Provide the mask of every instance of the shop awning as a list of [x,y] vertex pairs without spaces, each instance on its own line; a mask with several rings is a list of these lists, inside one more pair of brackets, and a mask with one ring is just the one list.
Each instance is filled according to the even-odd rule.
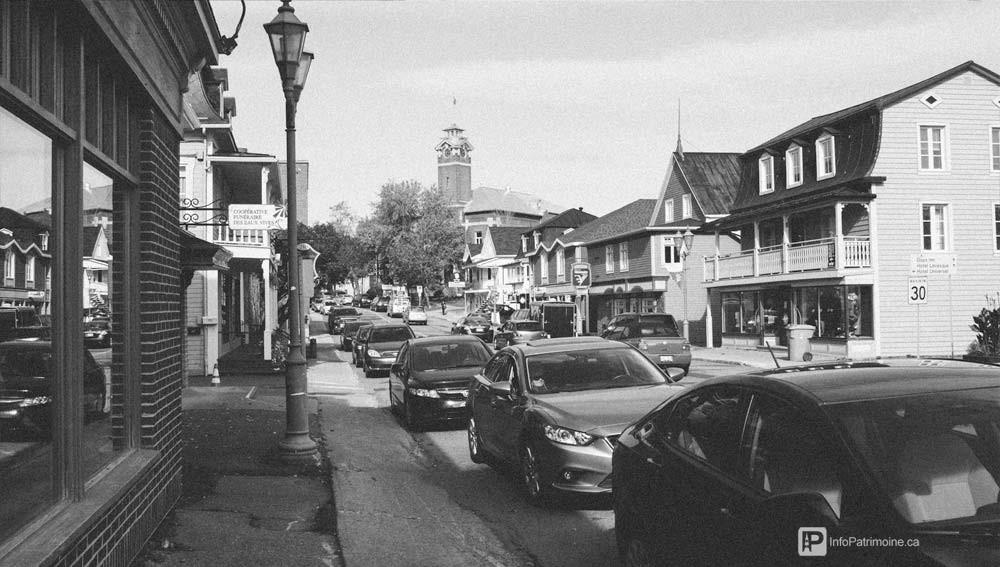
[[190,271],[211,270],[229,271],[229,262],[233,256],[232,252],[223,247],[201,239],[188,231],[182,229],[180,238],[181,248],[181,269]]

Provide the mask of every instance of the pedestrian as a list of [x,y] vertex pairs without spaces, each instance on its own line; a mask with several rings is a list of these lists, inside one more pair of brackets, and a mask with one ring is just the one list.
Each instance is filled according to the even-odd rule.
[[446,315],[446,304],[444,300],[442,298],[441,303],[441,309],[442,315]]

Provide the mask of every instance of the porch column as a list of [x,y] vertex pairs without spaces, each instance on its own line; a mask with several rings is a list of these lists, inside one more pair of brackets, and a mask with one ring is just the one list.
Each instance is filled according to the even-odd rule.
[[759,233],[760,235],[759,226],[759,222],[755,220],[753,224],[754,235],[753,244],[753,276],[759,276],[759,254],[760,242]]
[[706,297],[705,323],[706,343],[706,348],[714,348],[714,341],[713,318],[712,312],[711,289],[705,289]]
[[720,234],[717,229],[714,233],[714,276],[713,281],[717,281],[722,278],[720,278],[720,251],[721,247],[720,242]]
[[271,270],[271,265],[270,260],[263,260],[261,263],[264,292],[264,311],[263,354],[264,360],[269,361],[272,359],[272,338],[271,333],[277,326],[277,300],[276,291],[273,287],[270,280]]
[[843,227],[843,222],[842,215],[844,206],[842,202],[837,202],[835,205],[835,233],[836,249],[835,268],[839,270],[843,268],[845,250],[844,246]]
[[211,375],[219,359],[221,347],[221,335],[220,330],[222,323],[220,300],[220,283],[219,272],[214,270],[204,271],[204,301],[203,314],[201,320],[204,345],[204,375]]
[[790,229],[789,216],[786,214],[782,216],[783,227],[782,246],[782,273],[789,273],[789,256],[790,234]]
[[239,315],[240,327],[239,331],[242,337],[241,344],[249,344],[249,328],[246,315],[248,311],[247,300],[249,277],[249,273],[241,272],[239,275]]

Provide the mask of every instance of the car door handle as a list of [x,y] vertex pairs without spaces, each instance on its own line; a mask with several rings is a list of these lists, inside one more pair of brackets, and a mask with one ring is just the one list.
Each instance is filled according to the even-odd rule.
[[736,515],[733,512],[731,508],[727,507],[723,507],[719,509],[719,514],[727,519],[736,519]]

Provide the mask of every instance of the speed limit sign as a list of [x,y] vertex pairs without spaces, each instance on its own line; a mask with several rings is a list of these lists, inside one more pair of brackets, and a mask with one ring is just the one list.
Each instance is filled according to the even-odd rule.
[[927,278],[919,277],[908,278],[908,290],[907,294],[908,304],[925,304],[927,301]]

